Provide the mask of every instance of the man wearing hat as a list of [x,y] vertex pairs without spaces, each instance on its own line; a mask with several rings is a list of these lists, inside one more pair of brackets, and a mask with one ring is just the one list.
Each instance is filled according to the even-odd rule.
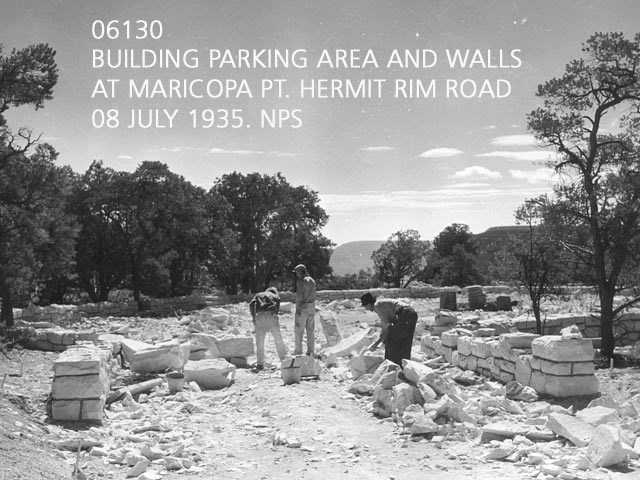
[[381,332],[379,338],[375,342],[370,345],[369,350],[374,351],[380,343],[385,343],[385,359],[389,359],[402,367],[402,359],[410,359],[414,333],[418,316],[416,312],[412,307],[394,299],[377,299],[370,293],[368,292],[361,296],[362,306],[369,311],[373,311],[377,314],[381,321]]
[[255,328],[257,357],[255,370],[259,371],[264,369],[265,352],[264,348],[266,335],[269,331],[273,336],[278,356],[282,361],[287,353],[280,329],[278,317],[280,302],[279,293],[275,287],[270,287],[266,291],[256,294],[250,302],[249,307]]
[[302,345],[304,333],[306,332],[307,355],[313,356],[315,348],[315,337],[314,333],[316,308],[315,309],[316,293],[316,284],[314,280],[308,273],[305,265],[299,264],[292,270],[296,277],[295,289],[296,291],[296,307],[294,327],[295,346],[293,355],[302,355]]

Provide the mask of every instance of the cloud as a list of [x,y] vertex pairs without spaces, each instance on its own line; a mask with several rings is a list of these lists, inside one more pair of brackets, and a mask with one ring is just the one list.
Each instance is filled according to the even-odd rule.
[[118,155],[117,157],[118,159],[131,160],[133,159],[133,157],[128,155]]
[[161,147],[148,149],[147,152],[153,152],[151,153],[160,152],[179,153],[191,151],[202,152],[206,152],[208,149],[200,147],[178,146],[173,146],[171,147]]
[[379,152],[390,151],[395,150],[395,147],[383,146],[371,146],[369,147],[363,147],[362,146],[361,151],[370,152]]
[[489,187],[479,184],[466,184],[459,183],[428,191],[369,191],[350,194],[320,194],[321,205],[329,215],[346,215],[361,212],[389,211],[405,213],[410,210],[414,212],[437,212],[443,209],[477,207],[479,203],[486,204],[493,202],[503,202],[512,199],[521,199],[538,196],[551,190],[546,186],[533,186],[525,188],[520,184],[511,186]]
[[499,179],[503,177],[500,172],[490,170],[484,167],[478,166],[471,166],[455,173],[448,178],[454,179],[479,178]]
[[535,139],[533,135],[525,134],[518,135],[509,135],[496,137],[489,142],[493,145],[502,146],[535,146]]
[[529,151],[495,151],[476,155],[476,157],[490,157],[505,158],[518,161],[549,161],[556,157],[556,153],[555,152],[539,150],[533,150]]
[[428,150],[424,152],[419,155],[420,158],[435,158],[452,157],[463,153],[462,151],[454,148],[440,147],[442,148],[436,148]]
[[166,152],[173,153],[196,152],[215,155],[235,155],[239,156],[254,155],[266,155],[276,157],[293,157],[297,154],[287,152],[273,151],[270,152],[254,150],[243,150],[241,149],[233,150],[216,147],[206,148],[202,147],[180,146],[175,146],[171,147],[160,147],[146,150],[149,152]]
[[243,156],[248,155],[262,155],[266,153],[262,151],[246,150],[230,150],[214,147],[207,149],[208,153],[216,155],[218,154],[235,155],[239,155]]
[[552,178],[554,174],[554,170],[547,168],[538,168],[540,169],[526,171],[522,170],[509,170],[509,174],[515,179],[520,180],[524,180],[532,184],[545,183],[549,183]]

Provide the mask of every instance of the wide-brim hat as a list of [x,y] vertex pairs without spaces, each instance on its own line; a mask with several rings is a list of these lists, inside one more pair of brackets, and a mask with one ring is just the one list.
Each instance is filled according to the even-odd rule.
[[366,293],[360,297],[362,304],[363,307],[370,304],[374,304],[375,302],[375,297],[370,293],[368,292]]

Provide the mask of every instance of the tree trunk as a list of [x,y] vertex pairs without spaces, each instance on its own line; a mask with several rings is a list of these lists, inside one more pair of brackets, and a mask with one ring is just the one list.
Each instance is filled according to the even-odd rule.
[[5,327],[14,327],[13,309],[13,305],[11,288],[4,278],[2,278],[0,284],[0,296],[2,299],[2,307],[0,311],[0,324],[4,324]]
[[600,287],[599,294],[601,306],[601,323],[600,327],[601,343],[601,354],[607,358],[612,358],[614,353],[615,344],[615,340],[613,332],[613,304],[614,292],[607,288]]
[[541,317],[540,300],[533,295],[531,297],[532,304],[532,308],[536,322],[536,333],[542,336],[543,332]]
[[143,306],[141,301],[140,280],[139,269],[137,264],[134,259],[133,263],[132,274],[132,289],[134,300],[137,302],[138,310],[141,311],[143,310]]

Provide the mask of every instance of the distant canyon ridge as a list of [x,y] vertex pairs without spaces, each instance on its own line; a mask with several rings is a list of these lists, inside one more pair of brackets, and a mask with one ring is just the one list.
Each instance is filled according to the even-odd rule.
[[[361,270],[365,271],[370,268],[373,273],[373,262],[371,258],[372,253],[378,249],[387,241],[384,240],[367,240],[350,242],[337,246],[334,250],[330,260],[330,264],[335,275],[341,275],[356,274]],[[502,243],[510,235],[528,228],[527,226],[499,226],[489,228],[484,232],[474,235],[479,247],[486,246],[491,243],[493,247]]]

